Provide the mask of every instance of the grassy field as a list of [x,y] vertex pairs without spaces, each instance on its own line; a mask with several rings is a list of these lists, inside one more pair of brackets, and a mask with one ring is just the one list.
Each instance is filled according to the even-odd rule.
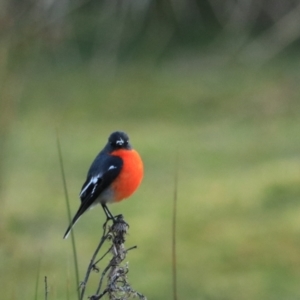
[[[209,69],[204,66],[187,66],[167,64],[155,68],[143,65],[123,66],[111,72],[105,69],[82,66],[60,66],[52,67],[38,66],[22,74],[22,87],[19,98],[15,105],[6,142],[0,217],[0,287],[2,299],[34,299],[35,284],[40,260],[38,299],[44,299],[43,277],[48,276],[49,300],[75,299],[74,272],[70,239],[61,239],[68,223],[57,152],[55,131],[57,127],[60,136],[71,206],[73,214],[79,205],[78,193],[85,178],[87,169],[96,154],[103,146],[110,132],[119,128],[129,133],[133,145],[142,155],[145,165],[144,181],[137,193],[127,201],[110,207],[114,214],[123,213],[130,226],[127,247],[138,244],[138,249],[127,254],[130,265],[129,279],[133,287],[151,299],[163,300],[172,298],[171,255],[171,219],[176,155],[179,158],[178,211],[178,287],[179,299],[206,300],[300,299],[300,111],[299,62],[282,61],[257,70],[237,66]],[[80,273],[82,279],[101,232],[104,217],[101,208],[95,208],[83,217],[75,227]],[[93,292],[98,277],[95,273],[88,288],[88,295]]]

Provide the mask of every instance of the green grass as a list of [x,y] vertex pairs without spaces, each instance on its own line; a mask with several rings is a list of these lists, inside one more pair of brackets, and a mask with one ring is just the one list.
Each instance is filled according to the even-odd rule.
[[[300,133],[300,110],[299,65],[281,62],[257,71],[234,66],[211,70],[166,65],[156,69],[143,66],[123,66],[111,73],[100,68],[91,70],[84,66],[37,68],[26,74],[21,102],[16,106],[15,119],[10,130],[6,148],[0,234],[0,286],[3,299],[34,299],[38,260],[41,255],[38,299],[44,299],[42,280],[47,275],[50,299],[76,298],[71,240],[62,240],[68,222],[56,145],[56,126],[59,130],[66,178],[73,214],[79,205],[78,194],[91,161],[104,144],[110,131],[122,129],[129,133],[133,145],[142,155],[145,165],[145,176],[142,186],[131,199],[110,207],[114,214],[123,213],[130,225],[127,247],[138,244],[138,249],[129,253],[130,271],[129,276],[132,286],[150,299],[172,299],[171,244],[172,203],[176,154],[179,160],[177,229],[178,293],[179,299],[253,300],[296,299],[300,298],[300,217]],[[75,228],[80,275],[82,279],[102,231],[104,216],[101,208],[96,208],[82,217]],[[97,282],[98,274],[91,277],[91,286]],[[95,291],[88,286],[87,295]]]

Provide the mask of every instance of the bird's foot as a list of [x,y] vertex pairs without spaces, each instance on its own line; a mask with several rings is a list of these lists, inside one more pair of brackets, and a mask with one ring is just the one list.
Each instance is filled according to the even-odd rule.
[[111,227],[113,231],[119,232],[123,232],[126,233],[129,228],[129,224],[125,221],[123,216],[124,215],[120,214],[113,217],[106,216],[108,217],[103,225],[104,230],[105,229],[109,221],[112,221],[113,223],[112,227]]

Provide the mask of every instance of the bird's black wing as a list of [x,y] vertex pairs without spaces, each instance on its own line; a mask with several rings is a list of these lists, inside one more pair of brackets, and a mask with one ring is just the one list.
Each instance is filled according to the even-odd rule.
[[109,187],[119,174],[121,170],[123,165],[123,160],[119,157],[100,153],[95,160],[91,166],[89,171],[85,182],[82,187],[80,194],[81,204],[77,212],[73,218],[64,236],[65,239],[74,225],[78,220],[83,213],[93,205],[95,201],[98,197],[105,189]]

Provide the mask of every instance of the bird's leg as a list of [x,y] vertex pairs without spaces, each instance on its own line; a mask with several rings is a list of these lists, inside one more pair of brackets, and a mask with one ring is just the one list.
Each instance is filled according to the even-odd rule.
[[111,220],[115,221],[115,218],[114,217],[109,210],[106,205],[107,204],[101,204],[106,216],[107,220],[107,221]]
[[107,222],[111,220],[112,220],[114,224],[119,223],[125,223],[129,228],[129,225],[125,222],[122,214],[115,216],[113,216],[107,207],[106,204],[101,204],[106,216],[106,219],[107,217],[105,224],[104,222],[104,226],[106,226]]

